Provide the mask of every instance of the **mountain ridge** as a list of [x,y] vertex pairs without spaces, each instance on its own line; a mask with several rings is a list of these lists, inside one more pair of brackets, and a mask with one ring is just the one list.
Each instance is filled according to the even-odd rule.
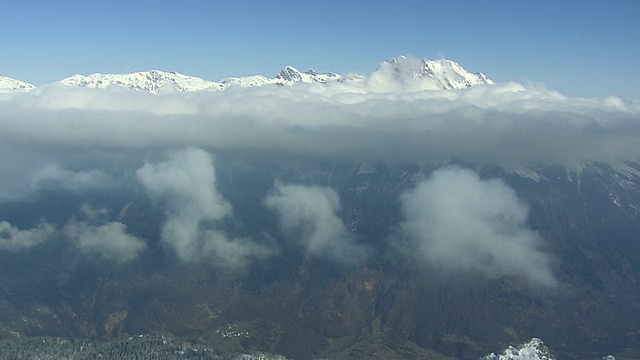
[[[382,62],[380,66],[367,76],[353,73],[341,74],[330,72],[319,73],[311,69],[303,72],[288,64],[272,78],[262,75],[224,78],[218,81],[211,81],[199,77],[186,75],[173,71],[150,70],[125,74],[109,74],[95,73],[87,76],[76,74],[49,85],[101,89],[113,86],[123,87],[132,90],[156,94],[176,92],[191,92],[224,90],[230,87],[253,87],[269,85],[292,86],[299,83],[312,84],[342,83],[358,87],[365,87],[365,90],[376,92],[417,91],[434,90],[456,90],[478,85],[490,85],[495,83],[482,73],[470,73],[453,60],[430,60],[413,58],[402,55]],[[5,90],[5,92],[18,91],[27,92],[37,87],[16,79],[2,77],[0,81],[0,91]]]
[[405,87],[409,87],[417,91],[448,89],[462,89],[478,85],[491,85],[495,83],[481,72],[473,74],[469,72],[456,62],[448,59],[429,60],[425,59],[418,59],[402,55],[384,61],[374,72],[369,80],[373,83],[377,81],[383,83],[390,78]]
[[77,74],[54,83],[67,86],[72,86],[92,88],[104,88],[115,85],[138,91],[143,91],[157,94],[162,92],[171,91],[183,92],[184,91],[199,91],[217,86],[219,84],[196,77],[181,74],[177,72],[168,72],[157,70],[149,70],[149,71],[130,73],[132,74],[103,74],[97,73],[87,76]]

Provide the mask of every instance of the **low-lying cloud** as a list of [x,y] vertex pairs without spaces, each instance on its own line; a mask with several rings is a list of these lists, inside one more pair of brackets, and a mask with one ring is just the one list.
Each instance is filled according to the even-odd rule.
[[[56,189],[79,192],[98,190],[103,194],[125,188],[121,195],[142,184],[147,194],[164,209],[165,218],[161,226],[161,242],[184,262],[208,261],[230,269],[245,268],[253,261],[273,255],[274,249],[252,238],[235,236],[225,224],[234,219],[231,205],[217,189],[213,153],[241,153],[250,158],[407,163],[507,163],[538,162],[573,166],[585,161],[623,162],[640,158],[640,101],[627,103],[616,98],[592,99],[570,98],[540,87],[511,83],[473,87],[465,90],[372,92],[338,82],[329,84],[304,84],[250,88],[230,88],[224,91],[154,95],[113,88],[101,90],[78,88],[44,87],[25,94],[0,94],[0,203],[38,199],[32,194]],[[420,247],[426,261],[435,266],[476,271],[492,277],[511,273],[537,283],[553,283],[548,257],[539,249],[540,238],[526,226],[526,209],[506,185],[480,179],[466,171],[449,169],[438,173],[403,198],[406,219],[402,231]],[[339,218],[340,201],[332,189],[279,183],[264,203],[278,215],[282,231],[298,243],[309,257],[330,258],[343,263],[366,255]],[[144,249],[140,242],[127,233],[122,223],[109,221],[91,222],[72,220],[66,226],[66,232],[84,251],[126,260],[123,248],[136,255]],[[17,249],[36,245],[51,231],[46,225],[25,230],[3,222],[2,248]],[[159,161],[144,160],[146,155],[180,148]],[[441,259],[457,260],[458,265],[440,264],[433,257],[439,250]],[[111,238],[112,249],[97,241],[97,237]],[[464,182],[468,188],[452,190],[455,182]]]
[[75,220],[70,220],[64,228],[64,234],[75,242],[82,252],[90,255],[94,255],[118,262],[123,262],[135,259],[146,246],[144,241],[127,233],[125,224],[117,222],[111,222],[100,225],[93,225],[88,223]]
[[103,172],[97,169],[92,169],[85,171],[80,171],[76,172],[61,168],[56,162],[48,164],[34,176],[32,188],[36,189],[41,188],[53,188],[79,192],[112,186],[114,180]]
[[187,262],[194,262],[211,259],[215,265],[235,269],[242,269],[249,265],[252,260],[270,255],[271,250],[247,238],[230,238],[221,227],[221,222],[232,215],[231,204],[216,190],[216,175],[212,156],[202,149],[189,148],[169,153],[166,160],[155,164],[147,163],[137,171],[137,178],[143,185],[150,196],[162,202],[165,209],[166,219],[162,227],[162,241],[174,251],[180,260]]
[[287,236],[304,250],[307,257],[331,259],[341,264],[356,264],[366,256],[367,249],[357,243],[338,215],[340,208],[339,195],[332,189],[324,187],[287,184],[278,183],[265,201],[266,206],[279,214],[280,227]]
[[474,87],[462,90],[377,93],[367,93],[337,84],[300,84],[290,87],[269,86],[230,89],[226,91],[154,95],[116,89],[46,88],[30,93],[0,98],[0,124],[3,129],[0,140],[78,149],[90,146],[125,149],[165,146],[176,147],[194,146],[210,150],[235,149],[264,153],[373,161],[429,161],[440,162],[456,159],[481,163],[534,161],[572,165],[586,160],[607,161],[623,161],[637,158],[640,153],[640,102],[626,103],[617,98],[593,99],[570,98],[544,88],[511,83]]
[[63,229],[63,234],[75,244],[79,248],[82,253],[92,256],[95,256],[120,263],[135,259],[146,247],[145,241],[127,233],[125,225],[119,222],[105,220],[110,212],[106,209],[94,209],[84,203],[80,210],[83,220],[79,220],[75,217],[69,220],[65,225]]
[[549,255],[542,251],[542,241],[539,235],[527,226],[528,207],[517,198],[514,191],[498,179],[483,180],[473,171],[456,167],[449,167],[437,171],[429,178],[401,196],[402,210],[405,218],[400,227],[401,236],[408,238],[410,247],[416,249],[416,258],[432,267],[449,272],[473,272],[489,277],[511,276],[521,278],[537,285],[553,286],[556,282],[550,266],[551,259]]
[[0,250],[4,250],[17,251],[31,248],[42,243],[52,236],[55,232],[55,227],[51,224],[46,222],[42,222],[38,225],[30,229],[20,229],[17,227],[6,221],[0,221]]

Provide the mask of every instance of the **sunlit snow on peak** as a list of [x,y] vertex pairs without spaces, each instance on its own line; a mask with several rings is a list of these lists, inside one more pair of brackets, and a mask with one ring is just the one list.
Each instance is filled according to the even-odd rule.
[[0,93],[24,92],[28,92],[36,87],[33,85],[19,80],[4,76],[0,76]]
[[[163,94],[177,92],[191,92],[223,90],[229,87],[256,87],[268,85],[293,86],[299,84],[336,84],[344,93],[403,93],[438,90],[454,90],[465,89],[473,86],[493,84],[493,81],[481,73],[470,73],[457,63],[450,60],[434,60],[420,59],[404,56],[399,56],[385,61],[368,76],[354,73],[340,74],[333,72],[316,72],[313,68],[303,72],[290,65],[286,66],[272,78],[260,74],[243,77],[228,77],[218,81],[212,81],[175,72],[168,72],[153,70],[128,74],[105,74],[97,73],[86,76],[77,74],[54,83],[55,86],[64,86],[102,89],[114,86],[137,91],[155,94]],[[29,91],[33,86],[13,79],[0,77],[0,92]]]

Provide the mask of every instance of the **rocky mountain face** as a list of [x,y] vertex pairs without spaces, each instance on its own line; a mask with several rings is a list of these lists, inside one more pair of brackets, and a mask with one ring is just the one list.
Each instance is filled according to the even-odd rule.
[[358,244],[368,244],[371,254],[367,261],[351,265],[311,256],[295,242],[282,242],[276,256],[254,264],[242,275],[218,269],[208,261],[184,264],[172,257],[160,239],[166,215],[139,188],[125,188],[108,195],[79,196],[43,191],[37,201],[27,204],[0,204],[0,216],[18,225],[48,214],[50,222],[63,221],[85,203],[96,208],[120,209],[107,216],[121,221],[131,233],[147,239],[149,248],[136,260],[122,265],[101,259],[89,260],[61,239],[25,252],[0,252],[0,336],[6,338],[34,335],[119,339],[137,334],[170,333],[191,339],[221,351],[266,351],[297,359],[319,357],[371,358],[475,358],[539,336],[560,359],[599,358],[618,349],[640,348],[639,290],[634,284],[640,279],[638,235],[640,231],[640,165],[632,162],[623,167],[591,163],[577,169],[531,164],[527,177],[503,165],[464,165],[486,178],[501,178],[530,208],[528,225],[542,237],[545,251],[553,257],[552,268],[558,283],[552,287],[536,285],[517,275],[484,276],[480,271],[447,272],[444,268],[420,265],[403,256],[402,241],[391,239],[402,218],[401,194],[432,174],[438,166],[294,162],[244,159],[235,155],[220,155],[217,164],[219,190],[233,207],[237,222],[222,225],[228,234],[268,233],[262,244],[285,236],[264,200],[272,194],[274,181],[332,187],[341,200],[339,216]]

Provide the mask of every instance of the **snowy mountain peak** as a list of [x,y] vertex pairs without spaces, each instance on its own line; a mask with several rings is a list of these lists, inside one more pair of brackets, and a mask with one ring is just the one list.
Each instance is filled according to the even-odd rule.
[[483,74],[479,73],[474,74],[469,72],[456,62],[451,60],[443,59],[435,60],[419,59],[402,55],[384,61],[373,73],[370,77],[370,83],[375,87],[384,87],[384,85],[392,85],[413,91],[452,89],[462,89],[477,85],[482,85],[493,84],[494,82]]
[[[88,76],[74,75],[54,84],[60,85],[100,89],[115,86],[154,94],[178,92],[190,92],[206,90],[223,90],[229,87],[253,87],[269,85],[283,85],[292,86],[299,83],[313,84],[340,83],[340,91],[371,92],[414,92],[418,91],[463,89],[477,85],[493,84],[493,81],[481,73],[472,74],[452,60],[430,60],[413,58],[402,55],[385,61],[369,76],[351,73],[343,75],[332,72],[319,73],[312,69],[302,72],[290,65],[286,66],[273,78],[257,75],[242,77],[231,77],[215,82],[174,72],[167,72],[156,70],[126,74],[93,74]],[[24,92],[34,87],[30,84],[18,85],[4,85],[0,84],[0,88],[21,88]]]
[[528,342],[517,347],[511,346],[504,350],[502,354],[498,355],[492,353],[482,358],[482,360],[552,360],[556,358],[549,352],[548,347],[538,338],[533,338]]
[[298,82],[302,81],[302,73],[295,68],[291,66],[286,66],[285,68],[281,70],[279,74],[276,77],[276,79],[281,80],[285,82]]
[[198,91],[211,88],[221,88],[220,84],[199,78],[185,75],[175,72],[167,72],[156,70],[152,70],[144,72],[138,72],[130,74],[100,74],[98,73],[87,76],[83,76],[77,74],[60,81],[57,83],[68,86],[74,86],[90,88],[106,88],[114,85],[123,87],[138,91],[142,91],[155,94],[171,92],[187,92]]
[[314,70],[310,69],[304,72],[301,72],[292,66],[286,66],[274,79],[275,83],[283,85],[292,85],[299,82],[306,83],[323,83],[340,80],[343,76],[332,72],[318,73]]
[[35,86],[31,84],[15,79],[8,77],[0,76],[0,93],[23,92],[27,92],[35,88]]
[[253,75],[255,76],[239,77],[231,77],[221,80],[220,84],[222,89],[232,86],[247,87],[251,87],[267,85],[273,83],[273,80],[261,75]]

